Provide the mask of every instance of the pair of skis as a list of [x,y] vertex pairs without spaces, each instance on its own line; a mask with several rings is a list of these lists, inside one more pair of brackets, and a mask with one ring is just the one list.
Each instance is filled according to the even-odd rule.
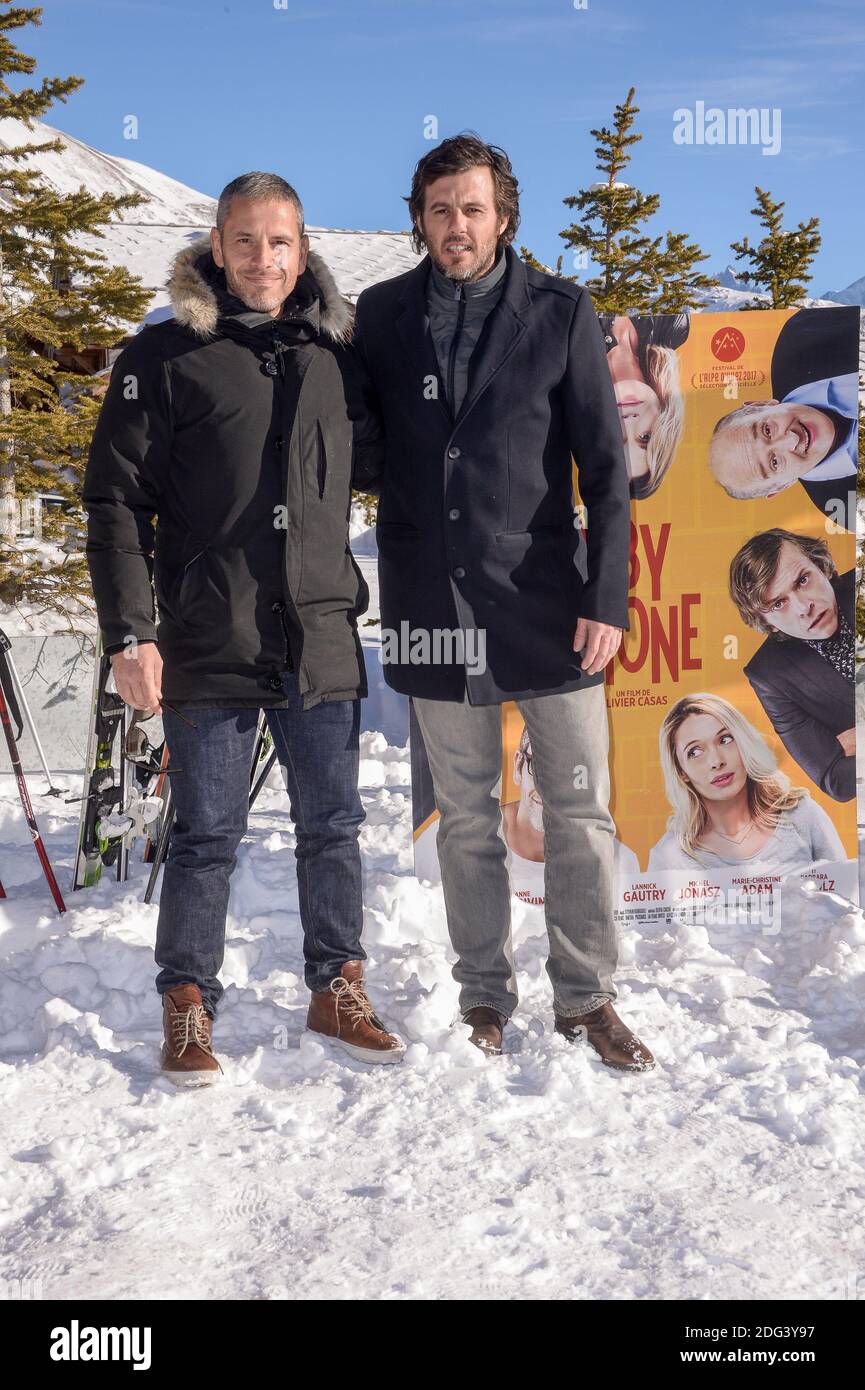
[[[149,842],[158,834],[157,822],[163,805],[162,796],[152,793],[167,780],[167,748],[153,748],[140,736],[139,713],[130,709],[116,692],[108,689],[111,666],[110,658],[103,653],[100,634],[95,653],[93,698],[72,890],[93,886],[100,880],[104,867],[116,866],[118,882],[127,880],[129,845],[141,835]],[[49,783],[49,795],[63,794],[53,786],[45,756],[11,658],[9,637],[0,629],[0,717],[28,828],[58,911],[63,914],[66,907],[44,845],[32,807],[18,749],[23,730],[22,707]],[[114,759],[118,734],[120,738],[119,775],[115,776]],[[0,899],[7,896],[0,882]]]
[[[127,880],[129,845],[140,836],[145,837],[144,861],[152,865],[143,901],[150,903],[161,867],[166,858],[175,817],[170,774],[182,770],[169,766],[169,751],[165,742],[158,748],[150,747],[139,725],[139,713],[127,707],[117,692],[109,689],[112,659],[103,652],[100,634],[96,647],[91,716],[73,885],[74,890],[98,884],[104,868],[115,866],[118,882]],[[250,773],[250,810],[255,802],[277,758],[264,711],[259,719]],[[120,744],[119,773],[115,766],[118,740]]]
[[[66,909],[37,824],[30,799],[17,745],[23,731],[23,724],[18,698],[19,692],[26,709],[22,689],[17,689],[13,663],[9,655],[11,642],[4,632],[0,629],[0,716],[26,822],[38,857],[59,913],[63,913]],[[49,781],[50,792],[55,795],[58,791],[51,785],[51,779],[32,719],[27,709],[28,722]],[[5,892],[0,883],[0,897],[6,898]],[[13,730],[13,719],[18,733]]]
[[[127,706],[117,692],[108,688],[112,670],[110,657],[102,651],[101,633],[96,645],[91,714],[73,883],[73,890],[95,886],[101,879],[103,868],[115,866],[118,882],[127,880],[129,848],[132,841],[142,835],[149,840],[154,835],[163,804],[162,797],[155,794],[155,786],[165,779],[167,755],[164,744],[159,748],[151,748],[140,727],[140,713]],[[118,765],[115,770],[115,745],[120,742]]]

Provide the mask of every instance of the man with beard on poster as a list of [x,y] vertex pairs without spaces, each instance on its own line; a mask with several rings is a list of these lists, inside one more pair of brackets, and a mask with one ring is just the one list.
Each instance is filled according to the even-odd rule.
[[[459,660],[429,664],[394,661],[383,667],[388,685],[411,696],[426,746],[440,818],[437,843],[462,1016],[476,1045],[492,1056],[501,1052],[503,1029],[518,1003],[511,937],[510,892],[501,827],[502,703],[515,700],[532,740],[534,775],[545,806],[545,910],[556,1030],[572,1041],[587,1040],[607,1065],[628,1072],[650,1070],[655,1059],[613,1009],[618,946],[615,927],[614,823],[610,813],[609,729],[603,677],[628,625],[629,486],[616,403],[597,315],[585,289],[526,266],[511,248],[519,220],[518,185],[505,152],[466,133],[444,141],[418,162],[409,199],[416,248],[429,253],[413,271],[365,290],[358,300],[355,344],[367,373],[369,414],[380,423],[380,446],[365,426],[356,454],[355,487],[381,489],[377,526],[382,631],[456,632],[467,651],[467,636],[485,635],[486,664],[480,671]],[[572,456],[588,515],[587,550],[575,525]]]
[[769,635],[743,669],[777,734],[792,757],[821,791],[839,802],[852,801],[856,795],[855,666],[854,633],[855,569],[838,574],[826,542],[777,528],[751,537],[732,559],[729,575],[730,594],[745,624]]

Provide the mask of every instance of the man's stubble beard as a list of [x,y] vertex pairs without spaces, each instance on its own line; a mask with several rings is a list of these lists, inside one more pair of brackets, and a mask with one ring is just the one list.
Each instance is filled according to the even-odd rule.
[[226,266],[225,270],[226,286],[229,292],[243,303],[247,308],[259,312],[271,313],[282,306],[285,297],[275,295],[274,291],[255,293],[240,285],[229,272]]
[[270,298],[264,301],[262,296],[255,296],[252,298],[245,298],[243,301],[248,308],[259,312],[272,313],[282,307],[283,301],[281,298],[275,300]]
[[[446,277],[458,283],[468,283],[488,273],[496,262],[499,250],[499,244],[496,240],[487,243],[476,251],[471,264],[466,266],[449,267],[439,261],[435,255],[430,250],[430,256],[437,270]],[[486,267],[483,271],[479,267]]]

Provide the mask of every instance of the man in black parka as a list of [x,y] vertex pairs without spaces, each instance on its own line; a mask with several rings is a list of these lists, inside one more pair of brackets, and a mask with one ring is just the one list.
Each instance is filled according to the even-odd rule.
[[[534,775],[544,803],[547,924],[557,1029],[570,1039],[586,1037],[608,1064],[628,1071],[651,1068],[652,1054],[615,1015],[614,824],[609,811],[609,739],[603,675],[628,626],[629,485],[617,410],[600,327],[589,294],[577,285],[527,267],[510,246],[519,221],[517,186],[507,155],[470,134],[446,140],[418,163],[409,200],[416,247],[429,253],[413,271],[365,290],[358,301],[355,343],[364,368],[367,422],[355,449],[355,486],[381,491],[377,525],[384,669],[388,684],[412,697],[430,762],[440,820],[437,840],[462,1016],[484,1051],[498,1052],[505,1022],[517,1004],[510,934],[510,900],[499,804],[502,702],[517,701],[531,739]],[[587,548],[576,525],[572,480],[573,455],[587,512]]]
[[368,590],[348,547],[352,422],[357,413],[356,374],[350,349],[351,313],[323,260],[310,251],[297,192],[276,174],[252,173],[232,181],[219,198],[216,229],[177,256],[169,285],[175,316],[140,331],[116,361],[90,451],[82,497],[88,512],[88,558],[105,650],[110,653],[118,691],[130,706],[163,712],[176,816],[161,897],[156,949],[164,1016],[163,1070],[178,1083],[210,1082],[221,1072],[212,1050],[212,1022],[219,999],[229,881],[247,818],[251,760],[259,712],[264,707],[292,802],[306,982],[313,994],[307,1024],[364,1061],[396,1061],[405,1049],[375,1016],[363,986],[361,871],[357,833],[364,817],[358,793],[359,699],[368,692],[356,618],[367,608]]

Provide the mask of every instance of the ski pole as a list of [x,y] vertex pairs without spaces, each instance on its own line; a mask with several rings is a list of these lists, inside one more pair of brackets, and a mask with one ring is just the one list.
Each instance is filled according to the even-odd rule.
[[[126,809],[129,793],[129,769],[127,759],[125,755],[125,743],[131,723],[132,712],[129,706],[124,704],[120,725],[120,735],[121,743],[119,777],[119,804],[121,813]],[[116,876],[118,882],[125,882],[128,877],[128,842],[125,833],[121,841],[117,861],[117,869]]]
[[251,787],[255,779],[255,775],[265,744],[267,733],[267,728],[265,712],[260,712],[252,758],[251,767],[250,785]]
[[260,773],[258,775],[250,792],[249,809],[251,810],[277,759],[277,753],[274,747],[268,755]]
[[55,878],[32,808],[13,730],[2,682],[0,682],[0,718],[2,722],[12,765],[30,834],[54,900],[60,914],[65,913],[66,907]]
[[47,795],[59,796],[63,794],[62,789],[54,787],[44,751],[26,696],[25,691],[12,655],[10,640],[0,628],[0,647],[5,653],[13,685],[41,763],[49,785]]
[[[165,756],[166,761],[163,766],[163,775],[168,777],[167,795],[165,799],[162,824],[157,843],[152,852],[152,867],[144,897],[146,904],[151,901],[160,867],[167,854],[169,842],[175,814],[170,777],[171,773],[183,770],[179,768],[172,768],[167,765],[170,755],[166,739]],[[163,698],[161,702],[162,706],[168,709],[191,728],[198,728],[197,724],[178,709]],[[145,849],[145,862],[150,862],[147,849]]]
[[171,791],[171,784],[169,780],[166,810],[164,821],[154,855],[153,862],[144,897],[144,902],[149,903],[153,895],[160,868],[164,859],[174,819],[174,806]]
[[[163,789],[166,801],[168,796],[170,784],[167,780],[167,766],[169,758],[169,751],[167,742],[163,742],[160,769],[154,788],[153,794],[158,797],[163,797]],[[143,862],[148,863],[152,862],[155,849],[155,841],[148,836],[145,841],[143,856]],[[163,804],[163,817],[165,810],[165,804]]]

